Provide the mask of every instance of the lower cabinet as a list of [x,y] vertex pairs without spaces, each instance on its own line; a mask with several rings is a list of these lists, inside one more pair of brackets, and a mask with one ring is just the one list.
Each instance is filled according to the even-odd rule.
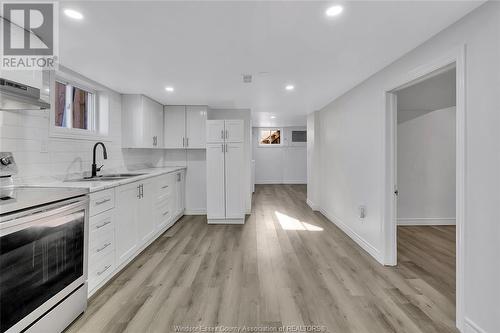
[[110,198],[111,205],[107,206],[105,212],[100,207],[97,213],[91,205],[90,212],[88,270],[89,295],[93,294],[113,276],[157,237],[175,222],[184,213],[184,177],[184,170],[150,178],[91,194],[91,201],[101,202]]

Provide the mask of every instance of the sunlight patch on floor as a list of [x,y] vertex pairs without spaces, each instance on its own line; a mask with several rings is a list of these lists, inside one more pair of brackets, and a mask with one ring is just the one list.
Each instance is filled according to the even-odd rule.
[[293,230],[316,231],[323,231],[323,228],[316,226],[306,222],[301,221],[295,218],[289,216],[285,214],[275,211],[275,214],[279,221],[281,226],[284,230]]

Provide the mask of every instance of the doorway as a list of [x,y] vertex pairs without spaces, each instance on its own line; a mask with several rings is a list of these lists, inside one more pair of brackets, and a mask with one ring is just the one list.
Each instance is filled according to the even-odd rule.
[[[423,65],[408,73],[401,79],[395,82],[384,91],[386,107],[385,127],[386,125],[385,147],[386,167],[383,174],[385,185],[383,206],[384,212],[384,234],[385,240],[384,261],[386,265],[396,266],[398,262],[398,197],[399,193],[398,184],[397,142],[398,118],[398,93],[426,81],[443,74],[453,72],[455,79],[456,94],[455,99],[455,165],[455,231],[455,259],[456,295],[455,300],[456,308],[455,315],[457,328],[462,329],[464,320],[463,311],[464,304],[463,297],[464,267],[463,263],[464,257],[464,246],[465,186],[465,48],[461,47],[452,51],[440,58]],[[408,114],[403,115],[403,119],[416,119],[419,112],[415,111],[414,115]],[[429,219],[429,223],[436,222]]]

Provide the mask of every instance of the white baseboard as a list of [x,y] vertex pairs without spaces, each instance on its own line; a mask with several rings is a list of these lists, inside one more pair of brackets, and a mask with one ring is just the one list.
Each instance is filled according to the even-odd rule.
[[397,225],[414,226],[437,225],[454,225],[456,224],[456,220],[453,216],[452,218],[398,218],[397,221]]
[[307,199],[306,202],[313,211],[319,211],[319,206],[313,203],[311,200]]
[[185,209],[184,214],[185,215],[206,215],[207,213],[205,208],[201,208],[199,209]]
[[464,333],[487,333],[486,331],[481,328],[475,323],[471,320],[469,318],[465,317],[465,328]]
[[282,184],[291,185],[302,185],[307,184],[307,181],[259,181],[254,184],[256,185],[284,185]]
[[324,208],[319,207],[319,211],[329,220],[337,226],[354,241],[363,249],[367,252],[376,260],[384,266],[384,259],[380,251],[373,246],[365,240],[340,219],[329,213],[323,209]]
[[207,220],[208,224],[244,224],[245,220],[244,218],[240,219],[209,219]]

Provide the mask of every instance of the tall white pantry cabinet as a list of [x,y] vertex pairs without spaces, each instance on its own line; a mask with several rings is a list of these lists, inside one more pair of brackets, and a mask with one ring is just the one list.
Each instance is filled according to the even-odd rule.
[[207,168],[207,219],[209,224],[243,224],[245,219],[244,183],[242,173],[244,169],[244,120],[207,120],[206,126],[207,140],[206,148]]

